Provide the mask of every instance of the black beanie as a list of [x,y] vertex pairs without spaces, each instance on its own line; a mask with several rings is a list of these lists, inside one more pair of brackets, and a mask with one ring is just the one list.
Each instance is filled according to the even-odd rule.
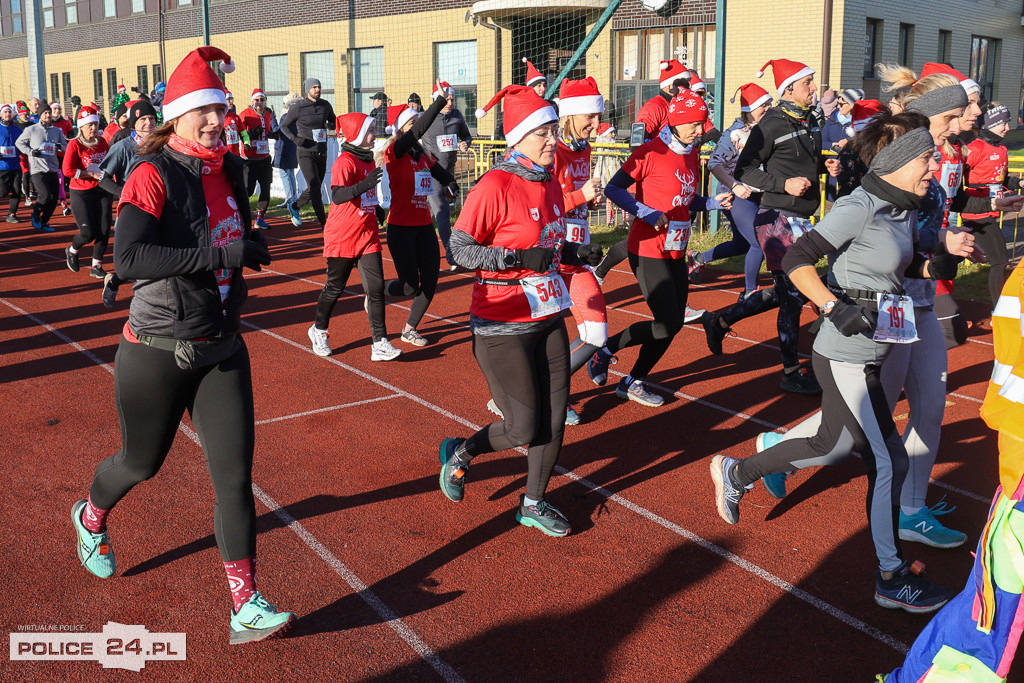
[[156,117],[156,110],[149,100],[141,99],[133,103],[131,107],[128,111],[128,130],[133,131],[136,123],[141,117],[150,116]]

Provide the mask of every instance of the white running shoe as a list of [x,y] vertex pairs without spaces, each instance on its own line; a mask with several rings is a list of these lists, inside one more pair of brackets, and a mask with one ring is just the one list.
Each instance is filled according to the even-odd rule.
[[309,329],[307,333],[311,341],[313,350],[316,355],[323,357],[330,356],[332,351],[329,340],[329,332],[326,330],[319,330],[314,323]]
[[403,353],[391,344],[386,337],[372,343],[371,352],[371,361],[388,361],[393,360]]
[[686,306],[684,318],[684,323],[688,324],[699,321],[705,312],[704,308],[700,310],[693,309],[688,306]]
[[400,338],[403,342],[419,347],[422,347],[428,345],[428,340],[421,335],[414,329],[410,329],[403,332]]

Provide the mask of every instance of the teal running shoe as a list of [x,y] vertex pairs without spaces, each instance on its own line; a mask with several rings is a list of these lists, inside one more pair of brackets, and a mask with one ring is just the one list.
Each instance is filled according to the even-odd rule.
[[289,629],[296,619],[295,614],[288,612],[280,612],[263,597],[257,590],[244,605],[236,612],[232,611],[230,618],[230,644],[234,645],[259,641],[282,635]]
[[563,514],[555,508],[542,500],[535,505],[525,506],[525,496],[521,495],[519,508],[516,514],[516,520],[524,526],[536,528],[549,536],[560,537],[568,535],[571,531],[571,527]]
[[77,538],[77,553],[82,565],[91,573],[100,578],[109,578],[116,572],[116,564],[114,554],[109,542],[107,531],[98,534],[90,532],[81,521],[81,515],[87,503],[87,500],[80,500],[72,505],[71,516]]
[[439,480],[441,491],[448,499],[454,502],[460,502],[464,496],[465,478],[470,466],[455,457],[455,451],[466,440],[459,438],[448,438],[442,441],[439,450],[439,457],[442,465]]
[[[766,489],[772,497],[782,500],[787,495],[786,483],[789,473],[786,472],[767,475],[761,478]],[[759,453],[777,444],[783,440],[783,435],[775,432],[767,432],[758,434],[755,444],[756,452]]]
[[966,534],[948,528],[935,518],[939,515],[944,515],[955,510],[956,506],[946,509],[944,498],[938,503],[930,508],[926,507],[911,515],[907,515],[901,511],[899,517],[899,538],[903,540],[922,543],[933,547],[946,549],[960,547],[966,540]]

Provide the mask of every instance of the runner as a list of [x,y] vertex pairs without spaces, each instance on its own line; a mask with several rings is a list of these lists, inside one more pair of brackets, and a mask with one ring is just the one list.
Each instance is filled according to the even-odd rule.
[[[744,269],[744,288],[739,297],[740,301],[757,290],[757,278],[764,256],[756,237],[753,225],[759,206],[755,195],[757,189],[736,181],[734,177],[736,161],[745,145],[751,130],[762,118],[772,103],[772,97],[762,88],[752,82],[738,88],[736,92],[740,95],[741,115],[725,132],[715,148],[708,162],[708,168],[719,182],[717,192],[730,192],[734,194],[733,207],[724,213],[732,226],[733,238],[704,252],[689,251],[689,270],[691,282],[698,285],[702,278],[702,272],[707,263],[721,259],[745,254]],[[735,102],[735,94],[730,101]]]
[[371,335],[371,361],[392,361],[402,353],[388,341],[386,333],[383,268],[377,217],[377,184],[384,171],[374,165],[372,148],[375,138],[375,117],[354,112],[342,116],[341,128],[346,141],[332,167],[330,181],[332,197],[330,211],[324,231],[324,253],[327,263],[327,281],[318,298],[314,323],[307,331],[315,354],[325,357],[332,353],[328,331],[331,314],[346,285],[353,266],[358,268],[365,294],[364,307],[369,319]]
[[[61,130],[66,139],[70,140],[76,135],[75,126],[71,121],[63,116],[62,111],[62,105],[57,101],[50,103],[50,107],[53,123],[57,127]],[[62,208],[62,215],[67,216],[71,211],[68,201],[69,179],[60,171],[58,171],[58,189],[59,203]]]
[[851,126],[853,133],[850,144],[845,144],[838,154],[839,171],[836,177],[837,185],[836,195],[838,199],[853,192],[860,184],[861,178],[869,171],[860,154],[860,150],[856,144],[857,138],[856,133],[861,131],[872,120],[881,113],[891,111],[886,105],[877,100],[863,99],[854,104],[851,114]]
[[[699,173],[699,148],[695,145],[708,115],[707,105],[695,94],[684,89],[669,105],[667,124],[656,138],[637,148],[605,189],[607,198],[635,217],[628,235],[629,263],[655,320],[636,323],[609,338],[606,346],[595,353],[589,362],[588,373],[595,384],[602,385],[607,381],[608,366],[615,361],[614,354],[624,348],[641,344],[638,357],[630,373],[617,384],[616,396],[654,407],[662,405],[663,397],[647,389],[645,383],[647,376],[666,351],[682,326],[688,291],[686,248],[690,234],[690,211],[730,209],[732,194],[725,193],[711,199],[696,195]],[[635,182],[637,186],[635,197],[627,191]]]
[[281,122],[281,132],[296,145],[299,167],[305,179],[307,186],[298,199],[288,207],[293,225],[297,227],[303,224],[298,211],[308,200],[311,204],[322,229],[327,219],[322,200],[322,186],[326,170],[327,150],[327,130],[335,125],[335,113],[330,103],[320,97],[321,85],[318,79],[310,77],[304,81],[305,98],[293,104],[288,113]]
[[388,119],[390,136],[382,150],[376,154],[376,163],[385,169],[391,200],[386,229],[388,244],[398,278],[387,283],[385,292],[392,297],[413,297],[408,318],[400,338],[404,342],[421,348],[430,342],[416,331],[435,294],[440,265],[437,240],[427,201],[434,191],[434,180],[446,190],[445,202],[459,194],[453,177],[420,146],[419,141],[445,106],[451,87],[440,82],[435,85],[432,104],[422,115],[408,105],[389,106]]
[[550,536],[566,536],[572,529],[565,516],[545,500],[546,490],[561,449],[569,387],[568,339],[561,311],[570,306],[566,285],[556,271],[563,259],[576,264],[594,254],[592,246],[567,242],[561,189],[551,173],[558,137],[558,118],[551,105],[526,86],[510,85],[498,92],[483,109],[488,110],[504,98],[503,130],[510,152],[482,176],[470,193],[453,231],[451,245],[457,264],[477,271],[470,307],[474,354],[504,421],[491,423],[468,438],[446,438],[439,447],[441,492],[454,503],[462,500],[471,461],[479,455],[527,445],[528,469],[525,494],[520,499],[515,519]]
[[39,199],[33,204],[32,215],[32,225],[37,231],[48,232],[55,231],[48,223],[58,202],[58,182],[59,156],[67,142],[59,128],[52,125],[51,111],[45,108],[41,113],[39,122],[27,127],[15,142],[16,148],[28,158],[33,183]]
[[258,270],[271,262],[269,252],[249,226],[251,218],[241,175],[241,163],[221,141],[226,102],[223,86],[207,62],[222,59],[221,69],[234,69],[227,54],[208,46],[189,53],[168,80],[164,106],[165,121],[141,150],[148,158],[129,176],[119,207],[114,259],[122,275],[139,280],[117,353],[115,365],[115,395],[123,442],[121,450],[98,465],[87,500],[76,501],[71,512],[81,564],[97,577],[108,578],[115,573],[116,565],[107,527],[109,512],[133,487],[160,471],[186,407],[190,413],[208,464],[215,494],[214,531],[234,603],[230,616],[230,644],[241,644],[280,635],[296,619],[292,613],[278,611],[255,589],[256,519],[251,477],[255,436],[250,358],[240,331],[240,305],[247,299],[242,267]]
[[[299,195],[294,171],[298,168],[297,149],[293,141],[280,133],[280,127],[274,147],[274,157],[273,166],[278,169],[278,175],[281,180],[285,193],[284,201],[277,208],[288,208],[291,203],[297,199]],[[285,117],[294,103],[302,100],[302,96],[293,92],[284,97],[282,103],[282,121]],[[340,117],[337,117],[336,124],[339,129],[337,134],[339,143],[343,140],[340,130]]]
[[527,71],[526,76],[526,86],[531,88],[541,97],[545,96],[547,89],[547,79],[527,58],[523,57],[522,61],[526,66]]
[[[37,194],[31,181],[31,170],[28,156],[19,152],[19,164],[21,169],[22,193],[25,207],[32,206],[37,197]],[[16,102],[16,118],[15,122],[23,132],[30,126],[37,122],[30,120],[28,106],[22,101]]]
[[21,198],[21,167],[19,155],[15,143],[18,138],[22,133],[22,128],[14,123],[14,108],[9,104],[1,104],[0,109],[0,198],[9,197],[8,212],[5,222],[12,223],[20,222],[17,216],[18,205]]
[[111,104],[112,117],[115,121],[120,118],[119,112],[121,105],[125,105],[125,109],[127,109],[127,104],[130,98],[127,93],[127,89],[125,85],[121,84],[117,86],[116,94]]
[[[459,153],[467,153],[473,137],[463,115],[455,106],[454,91],[449,84],[442,82],[441,86],[447,89],[446,105],[424,134],[421,144],[437,161],[438,165],[454,178]],[[437,231],[445,250],[445,257],[450,271],[454,271],[457,267],[452,260],[449,245],[451,233],[450,212],[454,200],[450,201],[446,198],[446,187],[439,183],[435,183],[433,192],[427,199],[431,215],[437,227]],[[477,119],[483,110],[477,110]]]
[[123,102],[114,109],[111,121],[103,131],[102,137],[108,144],[112,144],[115,136],[127,125],[128,107],[128,102]]
[[227,92],[228,110],[225,117],[224,137],[230,153],[241,156],[241,133],[243,126],[241,119],[236,110],[232,92]]
[[[812,361],[823,388],[821,425],[813,438],[787,440],[743,460],[716,454],[710,465],[719,515],[730,525],[739,522],[739,503],[748,488],[765,475],[801,467],[834,464],[857,449],[868,466],[868,521],[880,567],[876,575],[875,602],[883,607],[917,613],[934,611],[950,599],[950,592],[923,579],[903,557],[896,529],[899,493],[909,466],[906,450],[893,421],[880,380],[881,363],[895,344],[909,344],[917,339],[911,299],[901,294],[906,274],[933,279],[955,273],[959,258],[944,253],[927,260],[917,252],[917,212],[937,163],[933,160],[934,142],[925,117],[911,113],[898,115],[884,114],[861,131],[870,169],[859,189],[835,204],[813,231],[805,232],[786,253],[781,267],[826,318],[816,336]],[[827,254],[834,254],[832,271],[839,295],[824,286],[814,267]]]
[[269,229],[270,225],[265,221],[265,215],[269,205],[274,166],[270,154],[270,145],[269,140],[278,138],[277,124],[272,113],[266,106],[267,99],[265,93],[257,87],[251,94],[251,105],[240,114],[240,130],[246,162],[245,169],[246,186],[251,196],[255,191],[255,186],[259,182],[260,188],[255,225],[262,229]]
[[107,154],[108,144],[98,134],[99,119],[95,111],[90,108],[82,108],[77,123],[78,134],[67,146],[62,165],[64,175],[70,179],[71,203],[78,231],[65,251],[67,267],[74,273],[80,270],[79,252],[87,243],[94,242],[90,276],[104,280],[108,274],[101,266],[110,235],[112,197],[98,185],[102,172],[99,165]]
[[637,122],[645,124],[645,142],[658,136],[667,123],[669,104],[682,88],[686,88],[688,79],[691,75],[688,69],[676,59],[660,61],[659,92],[642,106],[637,114]]

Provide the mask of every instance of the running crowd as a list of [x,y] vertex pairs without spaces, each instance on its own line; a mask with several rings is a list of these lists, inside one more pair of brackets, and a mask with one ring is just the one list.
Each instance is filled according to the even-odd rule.
[[[123,447],[98,465],[87,497],[71,507],[79,558],[86,570],[105,579],[117,570],[106,520],[117,502],[162,467],[183,412],[189,410],[208,462],[215,493],[215,533],[231,592],[230,643],[250,642],[282,634],[296,616],[276,609],[256,588],[255,512],[251,477],[255,435],[250,359],[239,327],[246,295],[245,268],[258,271],[272,261],[264,236],[273,168],[299,168],[308,188],[298,195],[293,178],[284,207],[300,226],[299,208],[309,202],[323,231],[326,283],[317,300],[307,335],[317,356],[331,356],[329,321],[354,267],[362,280],[373,361],[392,361],[402,353],[388,339],[384,311],[387,298],[412,299],[400,340],[416,348],[431,343],[417,329],[435,294],[441,261],[476,272],[469,305],[472,350],[491,392],[488,408],[500,418],[475,433],[443,439],[439,448],[441,493],[454,504],[464,499],[477,456],[525,446],[528,478],[514,516],[521,524],[555,537],[571,533],[571,522],[544,497],[568,426],[582,419],[570,400],[570,377],[582,369],[601,387],[622,348],[639,347],[632,366],[614,389],[618,397],[652,408],[665,401],[646,381],[686,322],[701,322],[712,354],[721,354],[730,327],[743,318],[777,310],[781,390],[821,396],[821,410],[785,434],[762,433],[750,458],[712,457],[709,470],[717,512],[728,524],[738,524],[744,495],[760,480],[772,496],[784,498],[788,473],[842,461],[856,451],[868,467],[867,515],[875,552],[874,599],[882,607],[917,613],[940,611],[890,682],[926,680],[965,662],[1005,679],[1019,635],[1021,500],[1024,493],[1024,367],[1020,323],[1021,267],[1006,281],[1007,256],[998,216],[1022,209],[1018,180],[1007,177],[1007,107],[981,101],[979,85],[947,65],[927,63],[919,75],[901,66],[877,65],[890,102],[884,104],[852,89],[819,97],[813,68],[787,59],[769,60],[774,86],[739,85],[740,117],[722,133],[711,125],[700,76],[674,59],[661,63],[660,91],[637,113],[646,137],[619,169],[594,167],[589,140],[615,133],[600,121],[605,101],[594,78],[562,81],[556,100],[544,99],[548,79],[527,62],[527,83],[503,88],[475,114],[482,119],[500,101],[507,152],[470,190],[454,225],[450,224],[457,156],[471,139],[449,84],[435,81],[427,107],[418,101],[389,107],[382,92],[374,112],[336,114],[312,77],[278,122],[259,88],[240,114],[209,63],[229,73],[235,65],[224,51],[210,46],[193,51],[176,68],[159,97],[121,101],[106,129],[96,106],[82,106],[70,122],[53,107],[0,107],[0,192],[10,199],[10,223],[31,177],[32,227],[44,231],[66,184],[78,232],[65,252],[68,268],[78,271],[80,249],[93,243],[92,275],[104,278],[103,302],[113,307],[119,284],[133,282],[133,297],[116,356],[115,384]],[[964,259],[990,262],[996,364],[982,416],[1000,432],[1001,487],[980,543],[974,575],[960,596],[924,578],[921,564],[905,557],[902,541],[956,549],[968,536],[938,521],[953,508],[925,502],[943,419],[948,348],[964,336],[951,295],[959,263]],[[739,254],[745,258],[744,289],[737,303],[713,313],[687,308],[689,290],[709,263]],[[601,286],[611,267],[626,260],[653,318],[611,331]],[[590,214],[606,201],[632,218],[627,239],[605,252],[590,238]],[[695,212],[722,210],[733,228],[733,238],[703,253],[687,249]],[[819,311],[809,367],[799,361],[800,313],[809,303]],[[699,151],[714,143],[709,163],[716,188],[702,197]],[[113,271],[103,271],[114,199],[117,203]],[[904,391],[911,409],[903,435],[895,427],[892,411]],[[384,281],[381,224],[399,277]],[[340,142],[323,200],[329,130]],[[824,176],[831,209],[816,223]],[[770,288],[757,288],[762,260],[773,278]],[[567,333],[565,311],[576,321]]]

